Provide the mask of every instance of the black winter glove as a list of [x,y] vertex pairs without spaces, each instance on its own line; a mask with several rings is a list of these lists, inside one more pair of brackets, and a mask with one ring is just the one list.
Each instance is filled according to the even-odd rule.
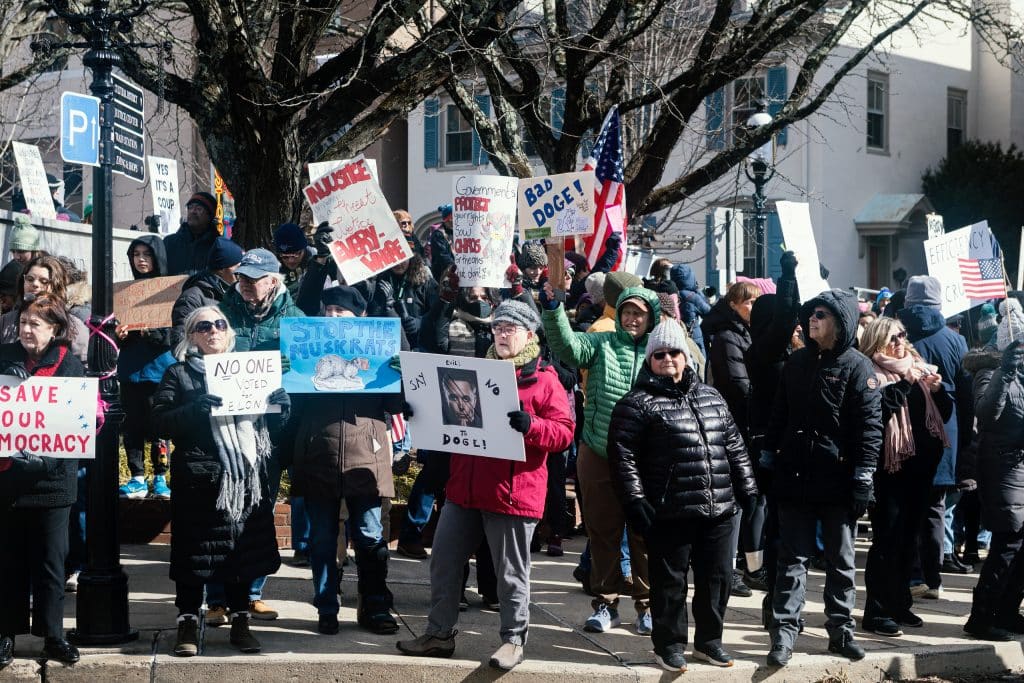
[[392,284],[385,279],[378,279],[376,284],[378,293],[386,308],[397,312],[395,299],[394,298],[394,288]]
[[402,414],[406,420],[414,416],[414,411],[411,405],[407,401],[403,401]]
[[851,510],[851,518],[854,523],[862,517],[868,510],[873,501],[873,491],[871,485],[856,484],[853,491]]
[[520,403],[520,410],[516,411],[511,411],[507,414],[510,426],[515,430],[525,435],[529,430],[531,425],[532,419],[530,414],[522,410],[522,404]]
[[545,288],[542,287],[538,293],[540,305],[544,308],[550,310],[556,310],[561,302],[563,302],[565,298],[565,291],[555,288],[553,290],[553,296],[549,297]]
[[278,388],[271,393],[268,398],[268,404],[274,405],[278,405],[282,407],[282,411],[286,411],[290,410],[291,404],[290,396],[288,394],[283,388]]
[[618,232],[612,232],[612,234],[606,239],[605,244],[605,248],[608,250],[616,250],[620,248],[622,239],[622,234]]
[[1004,375],[1014,375],[1024,364],[1024,346],[1021,341],[1017,340],[1012,342],[1004,351],[1002,356],[1001,367]]
[[785,251],[781,257],[780,262],[783,276],[789,279],[795,278],[795,272],[798,262],[793,251]]
[[32,484],[44,478],[48,475],[48,466],[46,461],[41,457],[35,454],[25,451],[21,451],[11,457],[11,464],[10,473],[16,477],[21,483],[28,484]]
[[330,250],[328,245],[334,240],[333,235],[334,229],[325,221],[318,225],[313,240],[317,256],[330,256]]
[[624,510],[629,527],[644,537],[650,530],[654,523],[656,512],[652,505],[644,498],[636,498],[627,503]]
[[205,413],[210,413],[214,407],[219,407],[223,405],[222,397],[208,393],[200,396],[195,400],[200,410]]

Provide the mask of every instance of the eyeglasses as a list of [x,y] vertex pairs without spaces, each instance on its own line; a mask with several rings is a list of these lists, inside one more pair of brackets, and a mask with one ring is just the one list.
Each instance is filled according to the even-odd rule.
[[683,353],[679,350],[668,350],[666,351],[659,351],[652,353],[652,357],[656,360],[660,361],[666,359],[666,357],[670,357],[674,359],[678,357]]
[[23,276],[24,281],[28,284],[34,284],[38,283],[42,286],[47,286],[51,284],[51,280],[46,278],[33,276],[27,274]]
[[226,320],[222,318],[215,321],[204,320],[197,323],[196,324],[193,331],[195,332],[204,334],[209,333],[215,328],[219,331],[224,332],[229,328]]
[[497,326],[492,326],[491,330],[494,336],[511,336],[515,334],[517,329],[517,325],[501,325]]
[[399,225],[402,226],[408,225],[412,225],[414,223],[410,220],[401,220],[403,221],[399,221]]
[[816,319],[821,320],[831,317],[831,314],[826,311],[822,310],[816,310],[812,312],[811,316]]
[[892,345],[907,338],[907,333],[908,332],[904,331],[899,333],[891,335],[889,340]]
[[279,251],[280,256],[295,256],[302,255],[305,250],[300,248],[299,250],[289,251]]

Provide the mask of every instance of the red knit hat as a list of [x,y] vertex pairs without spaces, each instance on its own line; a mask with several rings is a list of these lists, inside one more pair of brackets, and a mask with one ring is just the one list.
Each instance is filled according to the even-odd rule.
[[216,200],[213,195],[207,192],[195,192],[190,198],[186,204],[186,208],[193,203],[197,203],[204,207],[208,212],[211,218],[216,215]]

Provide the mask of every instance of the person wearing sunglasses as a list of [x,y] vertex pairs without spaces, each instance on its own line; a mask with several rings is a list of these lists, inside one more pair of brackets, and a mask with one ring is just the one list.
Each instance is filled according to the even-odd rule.
[[758,494],[751,464],[743,439],[720,393],[700,381],[688,360],[686,334],[675,320],[665,320],[650,333],[644,363],[633,389],[615,404],[609,430],[608,457],[613,479],[631,529],[646,539],[651,590],[652,639],[658,663],[668,671],[685,671],[687,635],[687,573],[692,566],[695,586],[692,609],[695,623],[693,658],[718,667],[732,667],[733,659],[722,647],[725,610],[731,593],[732,562],[740,521],[739,511]]
[[931,486],[948,437],[943,426],[952,413],[953,403],[935,366],[924,362],[909,343],[903,325],[893,318],[882,317],[869,324],[863,334],[860,350],[874,362],[875,376],[882,395],[882,416],[884,427],[884,444],[874,476],[875,505],[870,512],[873,533],[865,573],[866,598],[862,628],[880,635],[893,637],[902,635],[901,626],[920,627],[924,622],[910,610],[913,600],[909,587],[916,556],[916,540],[929,505]]
[[819,521],[827,564],[824,597],[829,651],[855,661],[865,657],[864,649],[854,640],[855,568],[854,540],[857,520],[865,513],[872,495],[872,478],[883,443],[881,397],[873,363],[854,348],[859,314],[856,297],[849,291],[832,289],[808,300],[800,309],[799,320],[808,337],[805,347],[792,353],[783,369],[758,464],[770,472],[777,504],[780,539],[772,606],[771,647],[767,660],[769,666],[782,667],[789,663],[798,636],[805,599],[808,562],[817,551],[816,530]]
[[281,406],[281,412],[264,415],[212,416],[212,408],[222,405],[222,399],[207,388],[205,368],[209,357],[235,350],[236,333],[218,308],[210,306],[194,310],[185,321],[186,337],[175,349],[176,364],[167,369],[153,399],[153,422],[159,437],[173,439],[174,449],[170,464],[175,493],[171,500],[171,519],[174,530],[171,543],[170,576],[175,583],[175,603],[179,612],[175,655],[192,657],[198,653],[198,617],[206,584],[218,583],[222,588],[231,616],[230,643],[245,654],[259,652],[261,646],[250,630],[250,586],[255,579],[277,572],[280,565],[274,521],[275,490],[271,488],[270,468],[273,443],[290,414],[290,400],[282,388],[271,393],[267,401]]

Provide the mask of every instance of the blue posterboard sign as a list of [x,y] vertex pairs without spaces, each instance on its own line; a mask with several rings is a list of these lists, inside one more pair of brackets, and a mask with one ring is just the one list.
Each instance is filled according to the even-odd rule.
[[395,367],[400,347],[401,331],[400,318],[314,317],[282,318],[280,332],[281,352],[289,361],[290,369],[283,374],[282,385],[288,393],[397,393],[401,391],[401,375]]

